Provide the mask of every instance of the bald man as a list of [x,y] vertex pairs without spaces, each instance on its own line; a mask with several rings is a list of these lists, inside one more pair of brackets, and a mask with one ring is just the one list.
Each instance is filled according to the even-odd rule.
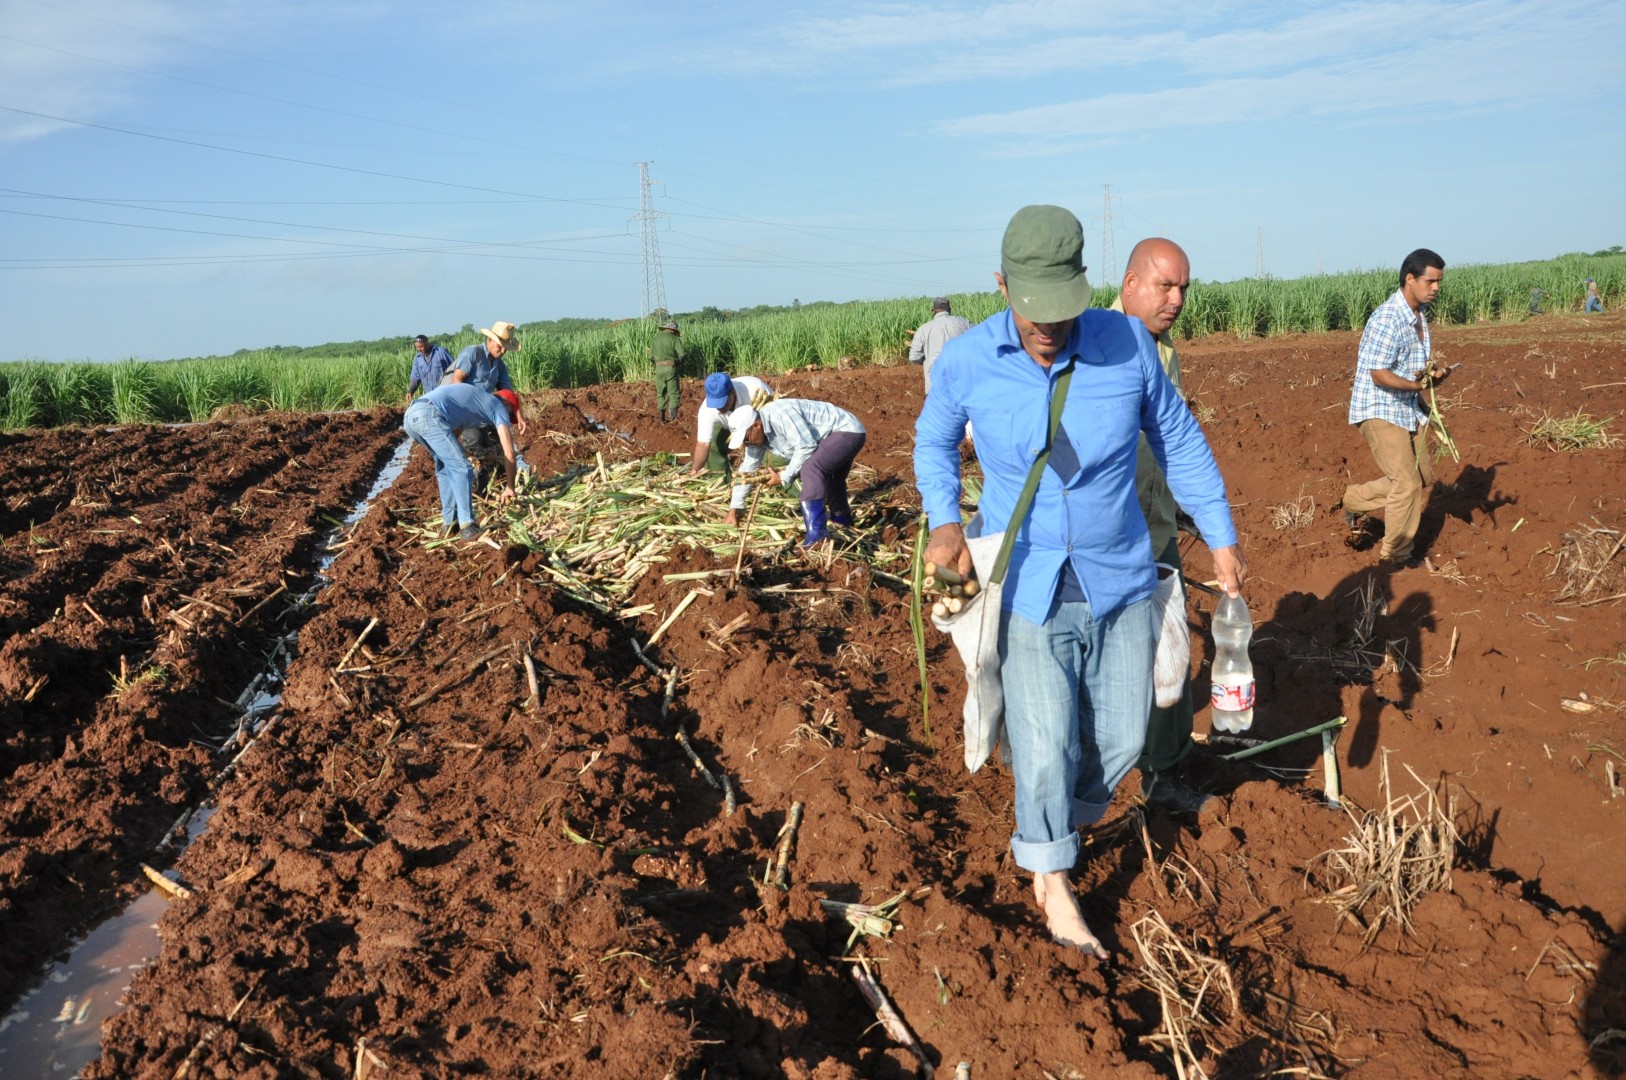
[[[1183,399],[1182,373],[1169,330],[1182,312],[1190,280],[1189,259],[1179,246],[1164,238],[1147,238],[1136,245],[1129,258],[1120,293],[1111,308],[1137,318],[1155,340],[1162,367]],[[1143,753],[1137,764],[1142,774],[1142,793],[1149,805],[1175,812],[1209,816],[1221,809],[1218,798],[1193,789],[1176,774],[1176,767],[1192,748],[1194,704],[1188,679],[1179,702],[1168,708],[1152,705]],[[1175,500],[1143,434],[1137,458],[1137,497],[1149,531],[1155,561],[1181,573]],[[1181,593],[1183,607],[1184,585],[1182,574]]]

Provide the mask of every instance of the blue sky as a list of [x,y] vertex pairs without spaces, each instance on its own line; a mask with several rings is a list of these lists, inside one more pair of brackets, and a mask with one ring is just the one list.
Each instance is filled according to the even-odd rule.
[[[164,358],[575,316],[618,318],[640,315],[644,284],[637,162],[650,161],[666,300],[672,311],[818,300],[872,299],[991,288],[1003,224],[1024,203],[1059,202],[1084,220],[1091,279],[1106,282],[1139,237],[1163,233],[1186,246],[1198,278],[1248,277],[1261,259],[1276,277],[1393,265],[1413,246],[1432,246],[1451,263],[1512,261],[1626,243],[1626,5],[1612,0],[1106,4],[1092,1],[725,3],[357,0],[0,0],[0,360]],[[1103,250],[1105,185],[1110,185],[1114,260]]]

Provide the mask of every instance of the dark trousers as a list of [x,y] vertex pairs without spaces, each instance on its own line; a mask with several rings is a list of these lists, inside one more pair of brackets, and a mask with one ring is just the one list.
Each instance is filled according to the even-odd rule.
[[671,410],[674,415],[679,407],[679,375],[676,365],[658,363],[655,367],[655,383],[657,395],[657,405],[660,410]]
[[827,513],[838,515],[850,514],[847,489],[847,479],[854,460],[866,441],[865,433],[835,432],[825,437],[802,467],[800,471],[802,501],[824,500]]

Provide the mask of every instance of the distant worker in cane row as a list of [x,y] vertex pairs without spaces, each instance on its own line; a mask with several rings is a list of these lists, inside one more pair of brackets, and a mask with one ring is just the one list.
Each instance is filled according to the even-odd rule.
[[931,370],[944,346],[948,341],[971,329],[969,320],[953,314],[950,298],[940,295],[932,301],[932,317],[916,330],[912,339],[909,352],[909,362],[921,366],[925,393],[929,393],[931,388]]
[[445,347],[430,340],[426,335],[420,334],[414,338],[414,356],[411,369],[407,401],[409,405],[420,389],[426,393],[437,388],[454,363],[453,358]]
[[684,354],[679,327],[673,318],[662,323],[651,341],[650,357],[654,367],[655,383],[659,420],[663,423],[674,421],[678,417],[681,368]]
[[[727,372],[720,371],[709,374],[704,383],[704,398],[697,415],[696,441],[691,457],[689,475],[694,476],[708,470],[730,476],[732,471],[728,455],[730,432],[727,419],[741,406],[759,408],[775,398],[773,388],[761,379],[750,375],[730,376]],[[730,509],[724,520],[729,525],[739,525],[739,512],[745,509],[749,485],[735,484],[731,493]]]
[[[807,533],[802,546],[809,549],[827,537],[829,524],[844,527],[854,524],[846,485],[854,460],[868,438],[865,427],[853,414],[827,402],[797,399],[779,399],[765,403],[760,409],[745,405],[729,414],[730,450],[745,450],[741,473],[765,475],[769,482],[784,488],[799,477],[801,481],[800,501]],[[763,463],[769,451],[783,457],[788,463],[778,470]]]
[[1603,308],[1597,282],[1590,277],[1585,280],[1586,293],[1584,313],[1603,313]]

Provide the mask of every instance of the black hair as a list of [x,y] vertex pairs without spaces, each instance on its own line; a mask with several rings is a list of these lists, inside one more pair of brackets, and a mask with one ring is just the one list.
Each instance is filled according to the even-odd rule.
[[424,335],[419,333],[413,340],[417,342],[428,344],[430,340]]
[[1423,277],[1427,268],[1434,268],[1443,271],[1446,262],[1436,253],[1430,249],[1420,248],[1411,252],[1403,261],[1400,268],[1399,284],[1403,288],[1408,277]]

